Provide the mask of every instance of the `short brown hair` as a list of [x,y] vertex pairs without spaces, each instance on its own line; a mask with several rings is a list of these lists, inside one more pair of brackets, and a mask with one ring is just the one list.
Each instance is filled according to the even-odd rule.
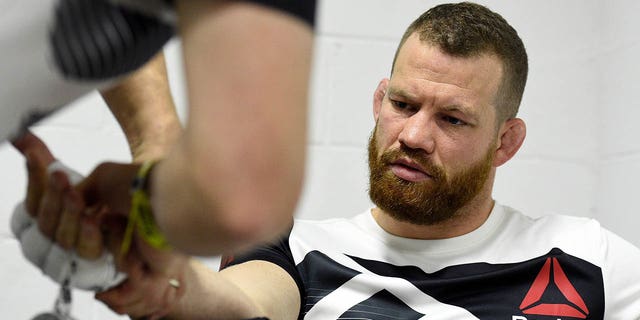
[[503,75],[501,84],[496,98],[497,118],[499,122],[515,117],[518,111],[526,82],[528,70],[528,60],[524,44],[513,27],[509,25],[503,17],[481,5],[467,2],[439,5],[425,12],[410,25],[405,32],[396,51],[393,62],[394,66],[401,47],[412,34],[417,32],[421,41],[425,41],[438,46],[446,53],[454,56],[467,57],[488,53],[496,54],[503,64]]

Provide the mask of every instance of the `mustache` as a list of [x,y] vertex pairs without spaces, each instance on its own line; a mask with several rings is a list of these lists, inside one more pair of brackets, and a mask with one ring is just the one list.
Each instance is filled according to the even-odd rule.
[[381,163],[387,166],[392,164],[402,158],[407,158],[421,166],[424,171],[436,181],[439,181],[445,178],[446,174],[443,168],[433,163],[429,158],[422,150],[414,149],[402,145],[399,149],[385,151],[380,158]]

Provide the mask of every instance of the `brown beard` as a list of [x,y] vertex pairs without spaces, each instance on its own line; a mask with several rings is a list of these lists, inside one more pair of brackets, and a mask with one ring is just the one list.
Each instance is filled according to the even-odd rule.
[[[450,177],[445,172],[443,168],[432,163],[422,150],[410,148],[402,144],[399,149],[386,151],[379,157],[376,134],[376,128],[370,138],[368,150],[369,156],[370,181],[369,196],[375,205],[397,220],[420,225],[432,225],[447,221],[459,216],[460,209],[469,203],[481,191],[489,176],[494,158],[495,142],[491,146],[484,157],[472,166]],[[391,172],[388,166],[401,157],[407,157],[421,165],[430,176],[429,180],[418,182],[407,181],[398,177]]]

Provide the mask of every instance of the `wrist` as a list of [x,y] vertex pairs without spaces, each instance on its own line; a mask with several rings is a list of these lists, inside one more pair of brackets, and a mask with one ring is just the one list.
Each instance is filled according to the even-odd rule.
[[127,136],[130,151],[134,161],[141,163],[144,161],[158,159],[165,157],[179,138],[182,132],[182,126],[177,116],[175,113],[161,115],[155,114],[148,114],[147,116],[155,120],[151,123],[145,123],[143,127],[137,128]]
[[131,197],[131,207],[128,218],[128,223],[121,249],[122,254],[126,253],[130,247],[134,231],[135,233],[153,247],[157,249],[168,249],[169,245],[156,222],[154,217],[150,199],[151,174],[157,161],[147,161],[139,166],[136,176],[132,182]]
[[163,126],[161,130],[147,136],[143,137],[134,141],[130,141],[129,144],[131,154],[134,163],[143,163],[144,161],[160,159],[166,157],[179,138],[182,131],[179,124]]

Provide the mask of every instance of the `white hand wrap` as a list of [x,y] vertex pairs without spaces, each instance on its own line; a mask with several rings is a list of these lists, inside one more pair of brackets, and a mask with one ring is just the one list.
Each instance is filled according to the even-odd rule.
[[[125,274],[117,272],[112,255],[105,251],[102,256],[95,260],[90,260],[80,257],[73,251],[68,251],[56,244],[42,234],[35,220],[27,213],[24,203],[19,203],[14,210],[11,220],[11,229],[15,236],[19,240],[23,254],[27,259],[57,283],[61,283],[70,278],[70,286],[84,290],[103,291],[115,286],[126,278]],[[66,173],[71,183],[76,184],[84,178],[78,173],[56,161],[48,167],[49,174],[55,171],[61,171]]]

